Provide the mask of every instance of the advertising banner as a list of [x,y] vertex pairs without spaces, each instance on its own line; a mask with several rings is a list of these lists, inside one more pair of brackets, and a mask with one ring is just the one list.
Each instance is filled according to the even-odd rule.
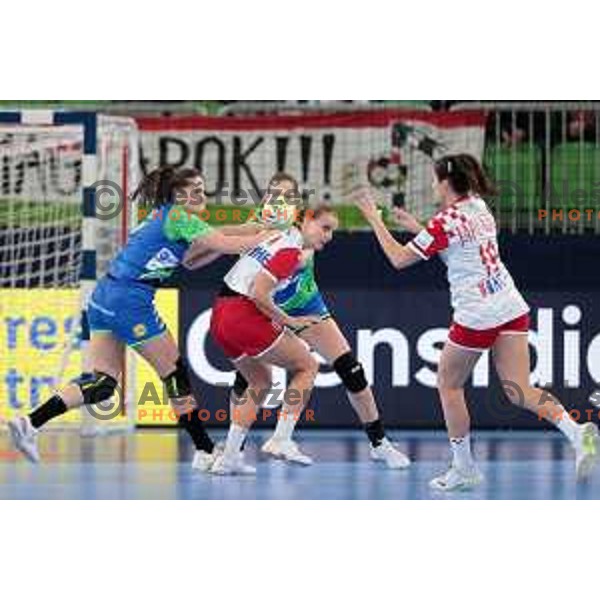
[[[399,427],[436,427],[444,425],[436,389],[436,375],[442,347],[447,336],[450,317],[447,295],[442,291],[408,290],[397,291],[358,288],[325,292],[329,305],[374,387],[375,394],[386,423]],[[600,379],[600,294],[540,293],[525,294],[533,307],[529,339],[532,359],[531,383],[550,389],[568,408],[582,410],[581,417],[591,417],[583,411],[597,411],[589,400]],[[212,341],[209,334],[210,307],[214,294],[201,290],[191,290],[181,295],[181,340],[194,374],[194,386],[205,405],[213,413],[218,409],[227,408],[227,395],[233,380],[232,367]],[[478,362],[466,392],[476,427],[538,427],[540,418],[508,403],[493,368],[491,354],[486,352]],[[305,422],[310,426],[350,426],[358,424],[339,379],[329,366],[322,364],[309,407],[315,413]],[[274,374],[273,399],[286,385],[285,375],[278,371]]]

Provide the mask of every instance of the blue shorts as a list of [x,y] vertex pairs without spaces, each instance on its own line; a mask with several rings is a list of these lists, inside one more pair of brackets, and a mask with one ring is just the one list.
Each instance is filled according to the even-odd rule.
[[88,323],[92,333],[109,333],[114,335],[120,340],[131,346],[139,345],[163,334],[166,330],[166,326],[160,317],[154,305],[155,290],[149,286],[111,279],[104,276],[98,283],[88,303],[87,312]]
[[324,319],[330,317],[331,314],[323,298],[319,292],[316,295],[312,297],[308,303],[302,306],[297,307],[286,312],[289,316],[294,317],[314,315],[319,315]]

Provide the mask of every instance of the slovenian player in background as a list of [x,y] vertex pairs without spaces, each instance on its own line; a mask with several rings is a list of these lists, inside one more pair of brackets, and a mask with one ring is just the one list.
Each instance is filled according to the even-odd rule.
[[[384,462],[387,467],[394,469],[406,468],[411,461],[401,452],[395,448],[386,436],[384,428],[372,390],[366,378],[363,367],[357,360],[349,344],[329,310],[317,286],[314,271],[314,250],[303,250],[302,266],[283,288],[277,291],[274,297],[275,304],[290,317],[317,315],[321,321],[294,331],[298,336],[308,344],[311,349],[319,353],[333,368],[340,378],[348,394],[349,401],[364,427],[370,443],[370,455],[373,460]],[[262,451],[275,457],[305,465],[312,465],[312,459],[300,451],[292,436],[297,420],[280,418],[273,435],[262,447]],[[233,410],[236,399],[242,396],[247,388],[247,382],[238,370],[232,392],[231,406]]]
[[196,448],[192,467],[207,471],[213,464],[213,443],[207,434],[199,417],[198,407],[192,396],[187,366],[178,349],[177,344],[155,309],[154,300],[157,284],[169,277],[185,259],[190,248],[229,254],[244,252],[264,239],[269,233],[257,233],[257,228],[227,227],[229,234],[241,232],[245,235],[227,235],[204,222],[199,216],[205,208],[204,182],[198,170],[163,167],[152,171],[143,179],[133,197],[140,200],[140,208],[152,209],[149,215],[131,232],[127,243],[110,264],[107,275],[98,282],[86,308],[91,335],[89,350],[91,372],[82,374],[29,414],[9,421],[9,427],[15,446],[31,461],[38,462],[37,432],[49,421],[74,408],[87,404],[95,404],[111,398],[118,390],[126,344],[134,349],[149,363],[164,382],[169,397],[178,415],[179,424],[191,436]]
[[549,392],[532,386],[530,382],[530,360],[527,336],[529,328],[529,309],[499,255],[495,220],[482,197],[493,194],[494,190],[478,161],[470,155],[458,154],[444,157],[435,162],[433,172],[433,189],[442,202],[442,208],[424,228],[408,213],[398,208],[395,212],[399,223],[416,235],[406,246],[397,242],[386,227],[368,188],[363,188],[356,195],[357,204],[370,224],[386,256],[397,269],[405,268],[421,260],[427,260],[438,254],[446,265],[454,315],[448,338],[441,356],[438,372],[438,388],[449,436],[453,459],[449,471],[431,481],[431,488],[447,491],[474,487],[483,480],[474,462],[470,447],[470,420],[464,396],[464,386],[482,353],[491,348],[494,363],[508,398],[513,402],[547,419],[565,435],[575,450],[577,479],[586,478],[596,461],[598,452],[598,430],[594,423],[578,424]]

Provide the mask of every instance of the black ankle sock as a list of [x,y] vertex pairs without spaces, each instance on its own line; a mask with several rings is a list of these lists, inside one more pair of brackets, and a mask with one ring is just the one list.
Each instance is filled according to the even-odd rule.
[[51,420],[67,412],[68,408],[64,402],[58,395],[53,396],[47,401],[32,412],[29,416],[32,426],[36,429],[38,429]]
[[213,452],[214,444],[210,437],[209,437],[199,416],[199,410],[196,409],[190,413],[180,415],[179,420],[179,424],[191,437],[197,450],[202,450],[210,454]]
[[364,426],[365,430],[370,441],[373,447],[379,446],[385,437],[385,433],[383,425],[381,419],[377,419],[377,420],[367,423]]

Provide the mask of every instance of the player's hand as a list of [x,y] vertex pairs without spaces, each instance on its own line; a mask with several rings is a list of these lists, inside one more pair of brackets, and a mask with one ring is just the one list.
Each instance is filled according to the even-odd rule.
[[418,233],[423,227],[415,217],[410,213],[404,209],[399,207],[393,207],[392,210],[393,217],[395,221],[399,226],[408,231],[412,233]]
[[370,187],[366,186],[361,186],[351,193],[351,198],[367,220],[370,220],[380,218],[380,213],[377,205],[375,201],[373,193]]
[[285,325],[294,332],[299,331],[306,329],[311,326],[322,322],[322,318],[317,315],[308,315],[310,316],[294,317],[290,317],[286,320]]

